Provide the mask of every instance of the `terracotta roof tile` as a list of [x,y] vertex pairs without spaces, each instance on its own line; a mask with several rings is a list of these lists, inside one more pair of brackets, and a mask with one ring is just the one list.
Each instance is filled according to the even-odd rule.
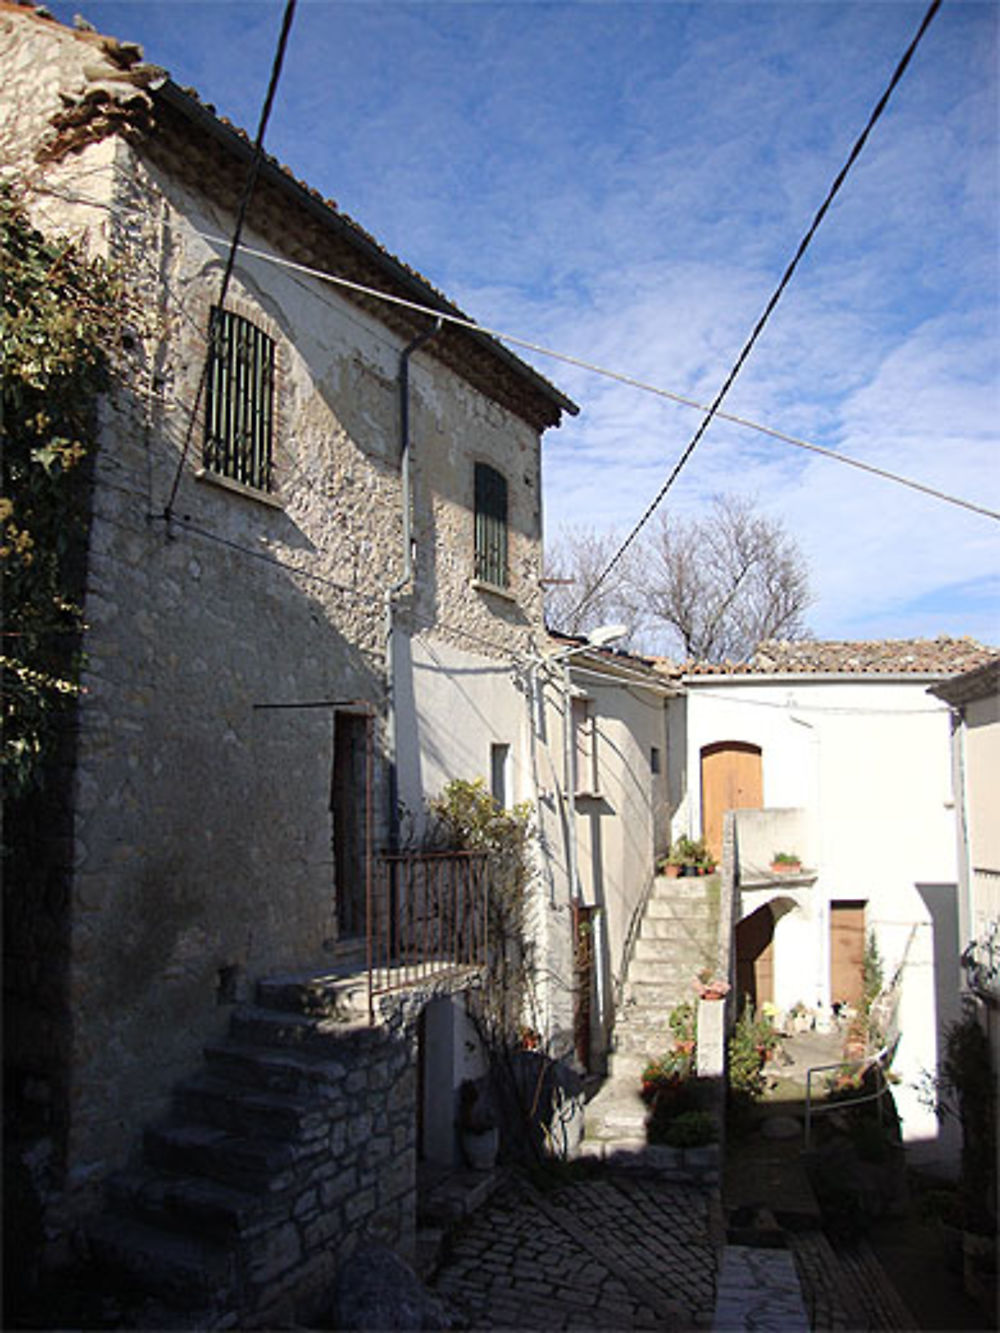
[[941,636],[934,639],[913,639],[869,641],[772,640],[761,643],[749,661],[716,663],[688,662],[682,668],[684,676],[822,674],[873,676],[902,674],[947,676],[976,669],[1000,657],[1000,650],[986,646],[969,637],[955,638]]

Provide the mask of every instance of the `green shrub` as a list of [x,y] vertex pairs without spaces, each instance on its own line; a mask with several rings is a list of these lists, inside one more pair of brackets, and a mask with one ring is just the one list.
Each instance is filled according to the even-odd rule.
[[778,1046],[779,1038],[769,1016],[757,1013],[751,1004],[747,1003],[734,1028],[728,1044],[728,1079],[730,1091],[738,1097],[751,1100],[757,1100],[766,1089],[765,1066],[771,1052]]
[[675,1148],[690,1148],[702,1146],[715,1142],[718,1136],[717,1128],[714,1117],[708,1112],[701,1110],[686,1110],[672,1117],[661,1127],[657,1125],[655,1135],[651,1132],[649,1136],[650,1142],[659,1142]]

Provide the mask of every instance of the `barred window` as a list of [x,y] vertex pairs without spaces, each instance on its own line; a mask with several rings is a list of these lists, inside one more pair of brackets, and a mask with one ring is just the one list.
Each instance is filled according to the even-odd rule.
[[275,345],[272,339],[243,316],[213,306],[209,329],[209,358],[206,382],[204,468],[253,488],[269,492],[272,487],[272,451]]
[[475,578],[504,589],[509,585],[507,512],[507,481],[501,474],[487,464],[475,463]]

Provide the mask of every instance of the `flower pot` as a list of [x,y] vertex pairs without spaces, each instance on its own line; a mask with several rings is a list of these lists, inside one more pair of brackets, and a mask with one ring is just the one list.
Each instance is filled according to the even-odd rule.
[[678,878],[682,869],[680,865],[667,863],[664,868],[664,873],[667,878]]
[[468,1166],[475,1171],[491,1171],[495,1165],[499,1146],[499,1130],[495,1127],[478,1130],[464,1129],[461,1135],[461,1143],[463,1155]]
[[772,872],[779,874],[797,874],[801,872],[801,862],[772,862],[770,868]]

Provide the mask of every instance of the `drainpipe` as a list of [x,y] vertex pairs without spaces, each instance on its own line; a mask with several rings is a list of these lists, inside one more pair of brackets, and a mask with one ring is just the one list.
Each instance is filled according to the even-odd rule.
[[400,457],[403,565],[399,576],[386,590],[384,596],[384,629],[386,648],[386,694],[387,706],[386,739],[389,781],[389,812],[390,846],[397,850],[399,841],[396,693],[396,662],[394,646],[394,600],[412,580],[415,566],[415,541],[412,534],[412,498],[410,420],[409,366],[412,355],[441,330],[442,320],[438,317],[433,327],[416,336],[401,352],[398,380],[400,403]]

